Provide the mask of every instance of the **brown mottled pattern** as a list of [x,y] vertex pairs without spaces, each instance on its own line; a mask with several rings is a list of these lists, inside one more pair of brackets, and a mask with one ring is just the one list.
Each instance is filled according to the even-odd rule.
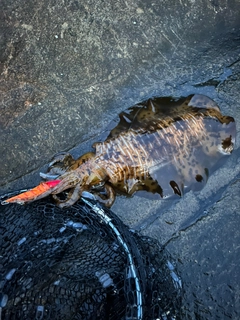
[[[94,194],[97,198],[108,206],[113,204],[115,197],[114,190],[131,196],[136,190],[147,195],[152,195],[163,198],[175,195],[181,196],[186,189],[199,190],[204,186],[210,173],[217,168],[219,161],[223,156],[231,154],[235,142],[236,130],[234,118],[222,115],[216,103],[204,95],[193,95],[186,98],[175,100],[168,98],[156,98],[135,106],[121,113],[118,124],[110,133],[106,141],[93,144],[97,152],[85,154],[75,161],[70,154],[59,153],[51,163],[45,179],[53,179],[57,174],[57,179],[61,180],[57,186],[45,193],[52,193],[57,201],[60,207],[70,206],[76,202],[85,190]],[[61,199],[56,195],[67,189],[68,193],[67,199]],[[39,195],[27,201],[33,201],[46,195]],[[20,201],[14,198],[14,202]]]
[[[232,150],[235,136],[235,126],[233,117],[223,116],[215,102],[205,96],[196,95],[189,97],[182,103],[164,110],[154,101],[150,100],[144,108],[141,104],[138,111],[134,110],[134,117],[128,129],[120,122],[118,130],[114,129],[116,133],[112,135],[110,139],[102,143],[96,144],[96,162],[100,167],[104,167],[109,178],[109,182],[123,192],[130,194],[139,189],[146,189],[144,185],[147,180],[156,181],[146,190],[155,192],[159,185],[163,196],[168,196],[169,190],[165,193],[161,185],[168,184],[167,189],[171,187],[170,181],[176,181],[177,185],[187,186],[206,181],[211,168],[223,154],[230,154]],[[225,148],[223,141],[227,142]],[[121,133],[121,127],[125,128]],[[164,179],[167,183],[161,183]],[[163,168],[167,169],[165,173]],[[131,121],[131,113],[129,117]]]
[[[186,189],[199,190],[204,186],[210,173],[215,169],[220,158],[231,153],[234,145],[236,132],[235,122],[232,117],[222,115],[218,107],[214,101],[203,95],[194,95],[176,101],[169,98],[161,98],[151,99],[144,103],[135,106],[119,114],[119,123],[110,133],[106,141],[94,144],[96,154],[91,153],[84,155],[77,160],[72,159],[69,163],[69,155],[63,163],[66,172],[58,178],[63,181],[52,192],[56,194],[70,188],[71,190],[69,199],[60,202],[60,206],[68,206],[75,202],[84,190],[93,192],[99,200],[103,201],[106,205],[111,206],[115,198],[113,189],[121,193],[132,195],[136,191],[145,192],[144,196],[152,194],[164,198],[176,194],[181,196]],[[107,194],[104,201],[100,189],[104,187]]]

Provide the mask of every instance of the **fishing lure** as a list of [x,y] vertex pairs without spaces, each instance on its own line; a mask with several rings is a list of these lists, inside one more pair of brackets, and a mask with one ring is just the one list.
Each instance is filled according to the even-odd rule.
[[[206,96],[197,94],[177,100],[169,98],[154,98],[134,106],[120,114],[117,126],[111,130],[109,136],[105,141],[94,144],[95,152],[88,152],[76,160],[69,154],[65,153],[58,154],[49,165],[48,173],[40,175],[47,180],[46,185],[41,184],[27,193],[5,200],[1,204],[14,203],[25,203],[39,199],[52,194],[58,205],[63,208],[74,204],[81,196],[83,192],[90,192],[100,201],[109,207],[113,204],[116,192],[132,196],[137,190],[138,193],[151,194],[158,198],[166,198],[173,195],[182,196],[185,191],[190,189],[199,190],[204,186],[211,172],[216,169],[221,158],[232,153],[236,135],[236,128],[234,118],[222,115],[219,108],[215,102]],[[67,191],[66,198],[57,196]]]
[[45,194],[49,194],[50,189],[51,190],[62,181],[60,180],[53,180],[51,181],[41,182],[39,185],[32,189],[30,189],[20,194],[10,198],[11,199],[6,200],[7,203],[4,202],[6,201],[2,201],[2,204],[13,203],[15,202],[19,204],[23,204],[30,201],[28,200],[31,199],[33,201],[37,199],[40,199],[45,197]]

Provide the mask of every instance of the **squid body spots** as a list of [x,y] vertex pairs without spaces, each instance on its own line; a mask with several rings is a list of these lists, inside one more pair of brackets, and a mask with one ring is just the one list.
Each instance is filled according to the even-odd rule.
[[131,194],[139,189],[142,193],[158,193],[163,198],[173,195],[181,196],[185,189],[200,190],[207,181],[209,174],[218,168],[218,163],[221,158],[231,153],[234,146],[236,131],[234,119],[228,116],[222,115],[216,103],[208,97],[198,94],[177,100],[170,98],[155,98],[139,104],[121,113],[116,121],[117,126],[111,130],[108,139],[96,146],[96,154],[100,161],[99,165],[105,168],[108,173],[110,183],[122,192]]

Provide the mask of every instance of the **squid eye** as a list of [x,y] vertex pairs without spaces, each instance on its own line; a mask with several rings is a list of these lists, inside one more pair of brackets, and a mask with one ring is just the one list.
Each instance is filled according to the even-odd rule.
[[102,189],[103,185],[104,187],[105,182],[101,181],[102,182],[97,183],[90,188],[93,190],[98,190]]

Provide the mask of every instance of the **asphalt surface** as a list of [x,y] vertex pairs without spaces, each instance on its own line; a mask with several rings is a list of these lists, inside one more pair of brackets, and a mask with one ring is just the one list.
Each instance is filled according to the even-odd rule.
[[216,101],[224,114],[233,116],[236,120],[238,135],[234,153],[210,178],[205,188],[199,193],[188,192],[180,201],[156,201],[135,196],[130,199],[118,197],[112,209],[127,224],[143,233],[158,239],[165,245],[178,263],[185,290],[183,305],[184,313],[183,319],[240,319],[239,285],[240,279],[239,225],[240,151],[239,133],[240,113],[239,105],[240,95],[240,2],[235,0],[209,1],[180,0],[172,1],[120,1],[108,2],[99,0],[63,1],[1,0],[0,25],[0,154],[0,193],[36,185],[40,181],[39,174],[56,152],[71,150],[75,157],[91,149],[91,144],[104,136],[107,124],[121,111],[152,96],[168,96],[179,97],[194,93],[206,94]]

